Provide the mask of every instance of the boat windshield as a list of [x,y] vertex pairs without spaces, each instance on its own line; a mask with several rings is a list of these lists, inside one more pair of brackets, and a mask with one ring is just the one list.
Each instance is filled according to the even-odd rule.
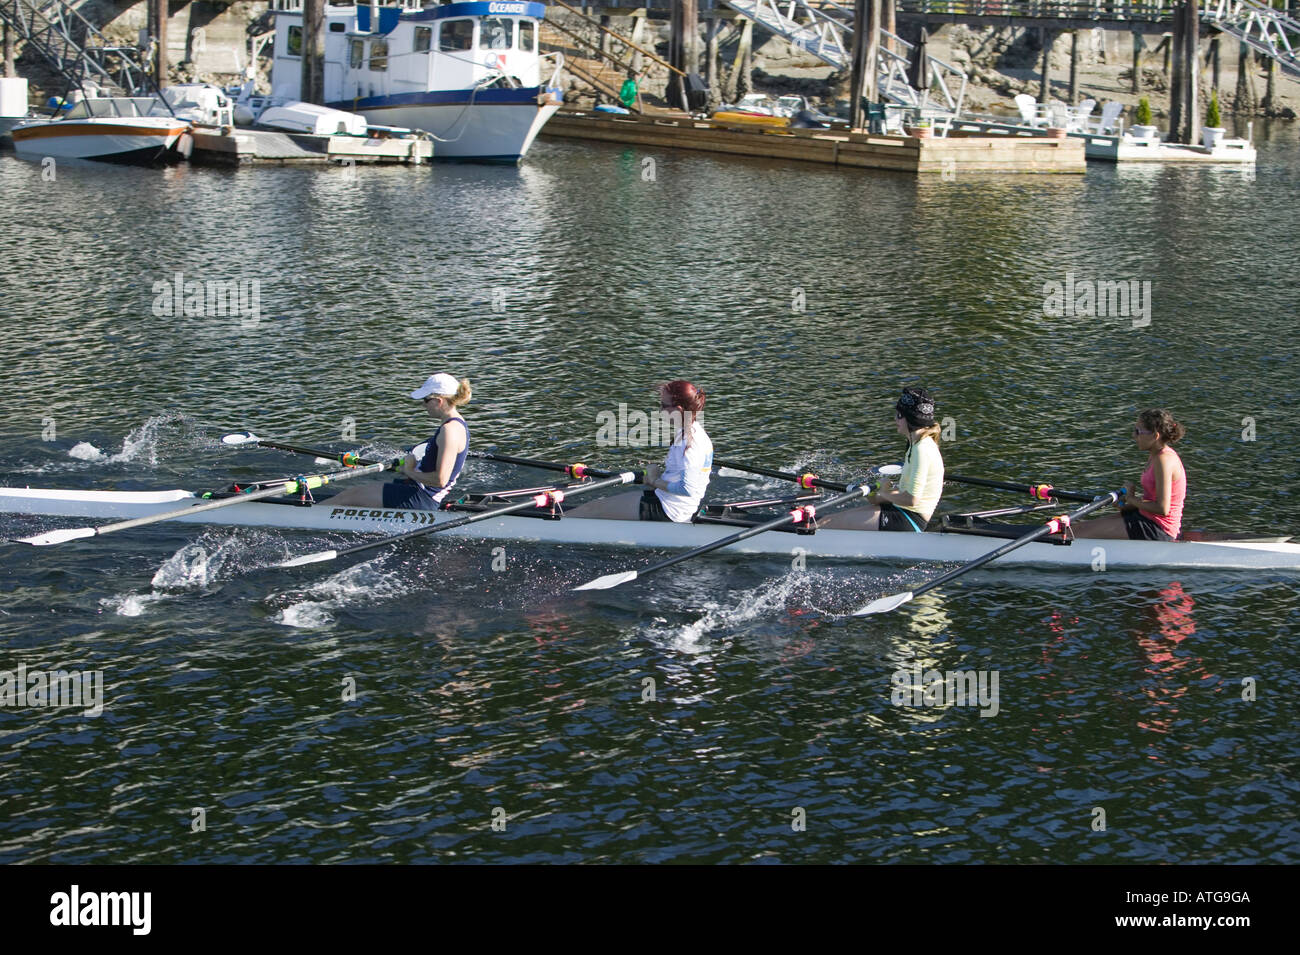
[[98,97],[84,99],[77,103],[65,116],[69,119],[83,119],[93,117],[139,117],[158,116],[165,117],[171,115],[166,105],[156,97]]

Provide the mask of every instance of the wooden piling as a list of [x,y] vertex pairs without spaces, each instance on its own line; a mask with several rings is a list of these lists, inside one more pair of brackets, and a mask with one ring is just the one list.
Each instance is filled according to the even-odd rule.
[[709,91],[710,106],[717,106],[720,102],[718,90],[719,62],[719,39],[720,21],[714,16],[709,18],[706,35],[706,81]]
[[[891,35],[897,35],[897,19],[896,0],[883,0],[881,21],[882,29]],[[898,52],[893,36],[882,37],[882,43],[884,47],[892,52]]]
[[877,76],[876,65],[880,34],[880,0],[855,0],[854,35],[850,84],[850,125],[852,129],[859,130],[865,127],[864,101],[875,103],[877,98]]
[[1199,15],[1198,0],[1185,0],[1184,6],[1185,78],[1184,102],[1186,109],[1185,113],[1183,142],[1193,144],[1200,142],[1202,121],[1199,104],[1199,37],[1201,26]]
[[1261,104],[1262,110],[1266,116],[1273,116],[1278,108],[1276,96],[1277,60],[1273,57],[1268,57],[1266,67],[1266,80],[1265,95]]
[[1069,78],[1068,104],[1072,105],[1076,104],[1078,99],[1078,30],[1071,31],[1071,54]]
[[16,76],[15,65],[15,50],[14,33],[7,21],[0,24],[3,28],[3,76],[12,77]]
[[735,94],[737,100],[752,91],[752,55],[753,21],[745,18],[743,25],[736,58],[736,65],[733,71],[735,86]]
[[[324,106],[324,88],[325,0],[303,0],[303,18],[300,97],[303,102]],[[379,25],[371,24],[372,31],[377,31]]]
[[1239,45],[1239,53],[1236,85],[1233,102],[1233,109],[1234,113],[1252,114],[1256,112],[1257,102],[1253,80],[1250,74],[1252,50],[1242,41]]
[[1050,100],[1050,56],[1055,40],[1055,31],[1045,28],[1041,28],[1040,33],[1042,48],[1041,79],[1039,102],[1046,105]]
[[1144,45],[1144,40],[1141,33],[1135,31],[1131,34],[1133,39],[1132,62],[1132,78],[1131,93],[1136,94],[1140,93],[1141,66],[1141,56]]
[[147,10],[148,30],[156,45],[153,76],[156,86],[160,89],[166,85],[169,65],[167,38],[168,0],[148,0]]
[[631,34],[631,45],[632,49],[631,60],[631,66],[634,73],[640,76],[643,68],[643,55],[637,47],[641,44],[646,17],[642,16],[634,16]]
[[1211,89],[1217,93],[1220,89],[1221,74],[1220,51],[1220,36],[1216,33],[1210,40],[1210,48],[1209,57],[1211,62],[1212,78]]
[[1185,20],[1180,9],[1176,9],[1172,19],[1173,35],[1170,45],[1172,64],[1170,84],[1170,105],[1168,135],[1168,141],[1181,142],[1180,136],[1183,125],[1185,83],[1184,76],[1186,70],[1184,65],[1185,45]]

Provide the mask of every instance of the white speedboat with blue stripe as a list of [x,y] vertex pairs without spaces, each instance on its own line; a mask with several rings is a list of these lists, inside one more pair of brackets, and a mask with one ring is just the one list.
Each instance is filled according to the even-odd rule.
[[[401,6],[325,6],[324,92],[327,106],[361,114],[370,124],[423,129],[435,137],[434,158],[516,163],[524,157],[545,122],[558,110],[563,98],[558,79],[564,61],[560,53],[540,54],[540,21],[546,16],[544,3],[498,0],[420,6],[421,0],[404,0]],[[301,99],[303,34],[302,0],[277,0],[272,99],[291,101]]]

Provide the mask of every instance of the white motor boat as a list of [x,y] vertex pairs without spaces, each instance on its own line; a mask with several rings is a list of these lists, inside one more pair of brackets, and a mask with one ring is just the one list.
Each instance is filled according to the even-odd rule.
[[153,164],[184,159],[191,123],[173,115],[167,104],[157,97],[129,97],[95,96],[81,98],[62,116],[19,123],[11,131],[16,154],[22,158],[39,161],[45,158],[93,160],[131,164]]

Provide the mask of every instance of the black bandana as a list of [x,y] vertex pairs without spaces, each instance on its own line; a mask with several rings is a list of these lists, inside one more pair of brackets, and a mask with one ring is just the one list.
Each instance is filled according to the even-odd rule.
[[901,414],[914,428],[929,427],[934,424],[935,405],[932,399],[924,389],[905,388],[896,405],[896,411]]

